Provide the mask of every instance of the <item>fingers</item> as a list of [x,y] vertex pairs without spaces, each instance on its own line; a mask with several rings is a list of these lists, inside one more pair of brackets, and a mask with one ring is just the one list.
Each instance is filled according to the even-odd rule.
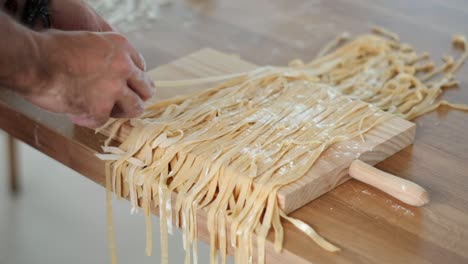
[[113,100],[110,95],[100,102],[95,104],[97,107],[93,108],[88,114],[74,115],[70,116],[71,121],[75,124],[91,128],[97,128],[105,124],[110,117],[117,118],[134,118],[140,116],[144,111],[143,101],[138,94],[135,93],[130,87],[124,86],[119,90]]
[[145,101],[152,97],[154,94],[156,89],[153,81],[143,72],[139,70],[135,70],[131,75],[127,81],[127,84],[141,99]]
[[84,126],[91,128],[97,128],[105,124],[109,120],[114,101],[111,99],[106,100],[102,99],[100,103],[95,101],[95,102],[90,108],[89,112],[87,113],[72,117],[72,120],[74,123],[79,125]]
[[130,59],[133,64],[128,67],[124,67],[122,68],[131,71],[127,81],[127,85],[145,101],[153,96],[155,92],[155,87],[154,83],[144,72],[146,69],[146,64],[144,59],[140,53],[131,45],[125,37],[119,34],[113,34],[113,36],[117,41],[120,45],[120,46]]
[[124,44],[124,48],[128,51],[129,54],[131,59],[136,66],[142,71],[146,71],[146,63],[143,57],[130,43],[131,42],[126,41]]
[[[105,64],[105,70],[97,71],[106,73],[88,78],[86,83],[80,84],[76,87],[87,87],[75,96],[69,96],[72,101],[79,101],[79,97],[83,97],[84,106],[79,109],[71,109],[66,112],[74,114],[71,119],[75,124],[92,128],[96,128],[102,126],[110,118],[133,118],[137,117],[143,113],[144,107],[143,101],[147,100],[153,96],[155,92],[155,84],[144,72],[146,66],[143,58],[128,41],[124,36],[116,33],[99,33],[99,36],[106,40],[107,48],[112,51],[112,56],[105,56],[99,59],[110,59]],[[104,63],[96,63],[95,65],[104,65]],[[95,58],[89,58],[90,61]]]
[[113,108],[111,113],[111,117],[118,118],[132,118],[140,116],[143,112],[144,108],[142,99],[134,92],[130,88],[126,88],[125,95],[117,99],[117,100]]
[[[145,71],[146,71],[146,62],[144,58],[141,53],[140,53],[135,50],[134,51],[130,53],[131,57],[131,58],[134,63],[140,70]],[[133,50],[133,47],[132,48]]]
[[113,43],[117,44],[124,52],[128,54],[132,61],[140,70],[145,71],[146,69],[146,63],[143,57],[132,45],[124,35],[118,33],[112,32],[108,32],[103,34],[111,39]]
[[77,120],[80,124],[84,124],[85,126],[95,128],[103,125],[110,117],[119,118],[135,118],[142,114],[144,109],[143,102],[139,95],[134,92],[131,88],[124,84],[119,87],[115,87],[112,92],[108,93],[99,100],[95,101],[95,107],[91,109],[90,114],[86,118]]
[[111,25],[106,21],[102,19],[100,19],[99,24],[99,28],[100,30],[98,31],[103,32],[116,32],[117,30]]

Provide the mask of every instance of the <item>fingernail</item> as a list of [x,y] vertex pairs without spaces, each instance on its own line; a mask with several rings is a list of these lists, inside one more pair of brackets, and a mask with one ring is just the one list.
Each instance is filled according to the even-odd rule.
[[146,62],[142,54],[140,52],[139,55],[141,61],[143,65],[142,64],[143,68],[143,71],[146,71]]
[[150,87],[149,90],[149,97],[153,97],[156,93],[156,86],[154,81],[148,76],[147,77],[146,82],[148,83]]

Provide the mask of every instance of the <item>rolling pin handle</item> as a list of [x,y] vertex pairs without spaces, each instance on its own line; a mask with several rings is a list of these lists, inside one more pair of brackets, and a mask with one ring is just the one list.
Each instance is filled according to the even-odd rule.
[[407,204],[414,206],[421,206],[427,204],[429,201],[429,196],[426,190],[417,184],[415,183],[379,170],[368,164],[359,160],[356,160],[351,163],[349,170],[349,174],[352,178],[372,186],[382,191]]

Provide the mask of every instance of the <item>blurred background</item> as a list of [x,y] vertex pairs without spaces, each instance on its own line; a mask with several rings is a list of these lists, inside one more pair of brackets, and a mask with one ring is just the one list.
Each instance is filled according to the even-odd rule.
[[[57,264],[110,263],[107,234],[105,189],[65,166],[25,144],[18,142],[21,192],[16,195],[9,194],[7,176],[8,168],[6,152],[6,134],[0,130],[0,264],[25,264],[38,263]],[[145,256],[145,224],[143,214],[130,215],[130,207],[128,202],[113,200],[113,206],[117,252],[119,263],[150,264],[160,263],[159,244],[159,221],[158,217],[153,217],[153,235],[154,247],[153,256],[149,257]],[[177,228],[174,235],[169,237],[170,257],[170,263],[184,263],[185,254],[182,247],[182,236]],[[209,247],[205,243],[199,242],[199,263],[209,263]]]
[[[8,189],[8,164],[6,146],[7,135],[0,129],[0,264],[18,264],[41,263],[55,264],[64,263],[74,264],[83,263],[110,263],[107,232],[105,194],[105,189],[65,166],[23,143],[17,142],[19,154],[19,174],[21,189],[20,194],[12,195]],[[159,244],[159,218],[153,217],[154,252],[150,258],[145,255],[145,225],[142,213],[131,216],[129,202],[114,200],[113,205],[118,259],[120,263],[136,263],[140,264],[160,262]],[[119,0],[92,0],[88,2],[120,32],[128,34],[138,30],[147,29],[160,18],[160,6],[171,5],[169,0],[141,0],[137,1]],[[182,235],[177,229],[170,239],[170,263],[183,263],[185,256],[182,246]],[[199,263],[209,263],[209,247],[204,243],[199,243]]]

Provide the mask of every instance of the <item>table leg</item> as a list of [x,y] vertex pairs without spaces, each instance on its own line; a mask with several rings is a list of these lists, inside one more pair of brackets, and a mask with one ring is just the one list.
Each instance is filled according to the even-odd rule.
[[9,161],[9,179],[10,191],[13,193],[17,193],[19,189],[18,176],[17,152],[17,144],[13,136],[8,135],[8,140],[7,144],[8,148],[8,153],[7,153]]

